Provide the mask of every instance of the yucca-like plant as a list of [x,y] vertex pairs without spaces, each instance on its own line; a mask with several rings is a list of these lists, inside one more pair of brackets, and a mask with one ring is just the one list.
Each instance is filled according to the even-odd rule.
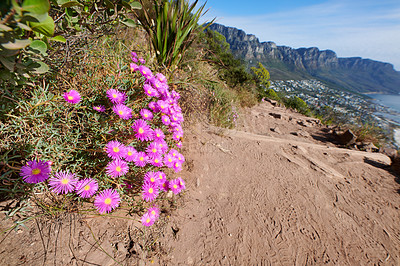
[[[203,11],[206,3],[195,10],[198,0],[195,1],[190,5],[187,0],[153,0],[152,8],[143,8],[142,13],[138,14],[138,18],[142,25],[149,35],[153,47],[155,51],[158,63],[166,67],[178,66],[181,61],[186,50],[194,40],[194,33],[198,30],[203,31],[213,22],[201,25],[197,24],[200,18],[208,11]],[[141,0],[143,7],[147,5]]]

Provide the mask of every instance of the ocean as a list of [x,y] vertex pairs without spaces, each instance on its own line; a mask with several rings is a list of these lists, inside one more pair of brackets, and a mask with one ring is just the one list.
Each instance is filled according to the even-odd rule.
[[377,113],[379,114],[394,122],[398,123],[399,128],[395,129],[394,132],[394,138],[396,142],[398,147],[400,147],[400,95],[377,94],[376,94],[372,95],[368,95],[371,97],[377,100],[378,103],[384,106],[389,107],[399,113],[399,115],[383,113]]

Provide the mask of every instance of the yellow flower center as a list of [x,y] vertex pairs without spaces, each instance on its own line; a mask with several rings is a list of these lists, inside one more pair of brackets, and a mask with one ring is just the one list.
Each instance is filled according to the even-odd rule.
[[41,170],[38,168],[36,168],[32,170],[32,174],[36,175],[41,173]]
[[153,188],[151,188],[147,191],[151,194],[153,193]]
[[154,148],[152,150],[153,153],[156,153],[157,150]]
[[153,178],[150,179],[151,182],[155,182],[155,179]]
[[84,188],[85,192],[86,191],[90,190],[90,186],[88,185],[87,184]]
[[150,218],[147,218],[146,221],[146,223],[150,223]]
[[117,112],[121,115],[122,115],[125,113],[121,110]]
[[70,100],[73,100],[74,98],[74,97],[69,95],[69,96],[66,97]]
[[146,73],[146,71],[144,69],[143,72],[144,76]]
[[147,119],[148,115],[149,114],[144,114],[144,118],[145,116]]
[[172,162],[172,159],[170,158],[167,159],[169,160],[167,161]]
[[119,148],[118,147],[114,147],[113,150],[115,152],[119,152]]
[[151,94],[151,90],[146,91],[149,93],[147,94]]
[[156,212],[154,210],[150,213],[153,215],[156,215]]
[[117,172],[120,172],[121,171],[121,167],[119,166],[117,166],[116,169]]
[[138,132],[141,134],[145,133],[144,132],[144,129],[143,128],[139,128]]
[[111,203],[111,199],[110,198],[106,198],[104,201],[105,204],[110,205]]
[[65,178],[61,180],[61,183],[64,185],[68,184],[69,180]]
[[127,155],[128,153],[128,156],[131,156],[133,153],[130,151],[128,151]]
[[112,94],[113,99],[114,98],[117,98],[117,95],[116,94]]
[[154,162],[157,163],[160,161],[157,159],[155,159]]
[[157,133],[157,137],[160,137],[160,135],[161,134]]
[[176,184],[172,186],[175,187],[173,188],[177,189],[177,185]]
[[139,159],[140,161],[144,161],[144,157],[140,157]]
[[161,105],[160,108],[163,109],[164,109],[164,105]]

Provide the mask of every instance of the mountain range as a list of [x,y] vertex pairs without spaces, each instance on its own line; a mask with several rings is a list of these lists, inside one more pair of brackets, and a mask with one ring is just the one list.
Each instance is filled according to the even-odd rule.
[[271,80],[287,80],[310,79],[316,79],[321,81],[333,88],[348,90],[359,93],[369,93],[400,94],[400,72],[395,70],[392,64],[357,57],[343,58],[338,57],[334,51],[328,50],[320,50],[316,47],[295,49],[287,46],[279,46],[272,42],[260,42],[256,36],[251,34],[246,34],[243,30],[214,23],[208,28],[218,32],[224,36],[233,54],[247,62],[249,66],[256,66],[258,62],[262,63],[270,72]]

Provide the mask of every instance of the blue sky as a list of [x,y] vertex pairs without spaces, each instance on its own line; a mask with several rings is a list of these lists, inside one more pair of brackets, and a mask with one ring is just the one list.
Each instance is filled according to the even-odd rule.
[[[248,34],[254,34],[262,41],[273,41],[279,45],[289,46],[294,48],[307,47],[317,47],[322,50],[329,49],[335,51],[339,57],[352,57],[357,56],[390,63],[394,65],[395,69],[400,71],[400,0],[329,0],[325,1],[311,0],[269,0],[261,1],[249,0],[245,1],[231,0],[208,0],[206,7],[211,10],[202,18],[206,21],[217,16],[217,23],[242,29]],[[201,4],[206,1],[200,0]]]

